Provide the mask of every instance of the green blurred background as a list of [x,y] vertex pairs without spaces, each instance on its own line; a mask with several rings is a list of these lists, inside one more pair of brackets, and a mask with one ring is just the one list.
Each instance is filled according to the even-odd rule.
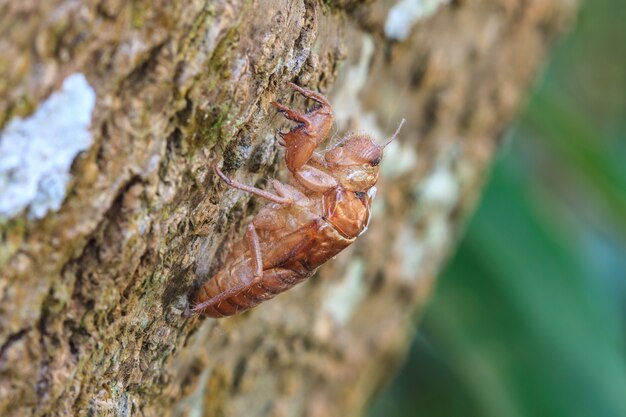
[[494,167],[481,204],[470,222],[457,252],[440,277],[435,294],[422,318],[406,365],[373,404],[368,417],[449,416],[507,417],[511,416],[590,417],[626,416],[626,140],[626,0],[590,0],[583,4],[574,31],[554,48],[548,67],[506,141],[506,146]]

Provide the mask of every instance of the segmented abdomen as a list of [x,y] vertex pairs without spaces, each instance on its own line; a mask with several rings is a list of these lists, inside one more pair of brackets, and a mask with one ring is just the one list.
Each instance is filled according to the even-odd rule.
[[[263,274],[260,278],[254,279],[254,263],[248,251],[227,264],[212,278],[203,285],[196,297],[193,312],[213,317],[221,317],[233,315],[250,309],[312,276],[318,267],[350,244],[353,239],[345,239],[325,220],[319,218],[293,233],[276,242],[262,242],[268,249],[262,252],[265,259],[278,259],[276,264],[263,264]],[[279,258],[274,253],[282,253]]]
[[323,195],[324,205],[321,215],[298,229],[277,239],[273,239],[275,232],[259,233],[263,262],[263,274],[258,279],[254,277],[256,268],[250,251],[241,244],[237,245],[237,249],[243,251],[239,256],[229,257],[225,266],[212,278],[203,285],[196,296],[193,312],[213,317],[224,317],[248,310],[303,281],[312,276],[317,268],[352,243],[357,236],[366,228],[369,217],[370,197],[363,193],[357,194],[336,186]]
[[260,279],[254,279],[252,274],[241,278],[250,282],[244,282],[240,279],[235,280],[230,273],[230,269],[226,267],[221,270],[200,289],[196,298],[197,305],[193,311],[212,317],[222,317],[234,315],[252,308],[264,301],[272,298],[276,295],[287,290],[310,276],[313,272],[301,275],[291,270],[281,268],[265,271]]

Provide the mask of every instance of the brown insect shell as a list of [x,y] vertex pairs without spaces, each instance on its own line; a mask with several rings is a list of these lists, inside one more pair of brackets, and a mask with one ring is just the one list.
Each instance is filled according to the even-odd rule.
[[[326,137],[332,124],[332,109],[326,99],[318,93],[291,84],[291,86],[305,96],[318,102],[319,106],[303,115],[279,103],[272,103],[289,119],[299,124],[289,132],[281,135],[286,149],[286,160],[290,173],[289,185],[273,182],[277,194],[288,198],[292,201],[286,205],[278,196],[271,198],[264,190],[257,190],[222,177],[229,185],[264,196],[275,203],[266,204],[254,218],[245,239],[236,244],[220,270],[198,290],[192,312],[214,317],[228,316],[247,310],[310,277],[317,268],[349,245],[367,228],[370,208],[384,148],[367,135],[357,134],[348,135],[342,142],[322,154],[314,153],[315,149]],[[397,135],[401,126],[387,143]]]

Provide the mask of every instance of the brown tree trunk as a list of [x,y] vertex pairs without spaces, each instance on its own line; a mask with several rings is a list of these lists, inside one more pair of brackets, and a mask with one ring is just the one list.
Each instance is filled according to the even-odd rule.
[[[517,108],[549,45],[569,22],[576,5],[574,0],[376,1],[255,0],[249,1],[3,1],[0,5],[0,233],[0,416],[84,415],[327,416],[360,415],[370,396],[398,363],[408,344],[412,312],[420,309],[480,187],[503,130]],[[268,178],[285,174],[274,133],[287,125],[269,104],[273,100],[290,101],[288,80],[328,94],[335,108],[338,133],[361,129],[382,140],[391,134],[403,116],[407,121],[398,141],[386,152],[374,215],[368,232],[306,283],[242,316],[219,320],[184,317],[192,290],[218,268],[229,244],[242,235],[242,227],[261,203],[254,197],[224,187],[209,170],[213,161],[222,161],[226,170],[240,181],[265,187]],[[38,150],[46,146],[52,151],[42,156]]]

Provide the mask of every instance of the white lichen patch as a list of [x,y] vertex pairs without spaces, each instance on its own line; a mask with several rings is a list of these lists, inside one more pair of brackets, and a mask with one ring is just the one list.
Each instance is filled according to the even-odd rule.
[[[394,252],[397,256],[398,262],[398,271],[401,278],[408,281],[412,281],[421,276],[426,276],[439,265],[441,256],[446,253],[446,248],[449,244],[452,236],[452,231],[450,225],[450,215],[457,206],[462,195],[455,163],[456,151],[451,153],[443,157],[415,191],[418,198],[418,202],[413,220],[402,229],[394,244]],[[421,275],[415,272],[422,271]],[[419,228],[414,227],[419,224]]]
[[59,210],[66,194],[66,189],[70,176],[70,167],[77,154],[89,148],[92,142],[92,136],[88,130],[90,125],[96,97],[93,89],[81,73],[69,75],[64,81],[61,90],[54,93],[40,105],[32,115],[24,119],[17,117],[11,120],[0,134],[0,218],[10,218],[19,214],[28,207],[29,218],[42,218],[50,210]]
[[426,249],[424,242],[417,238],[416,234],[412,227],[404,227],[400,232],[394,243],[394,253],[398,254],[399,266],[399,274],[401,278],[407,281],[413,281],[418,278],[419,274],[416,271],[422,270],[422,264]]
[[[359,61],[345,70],[345,78],[349,82],[338,83],[341,88],[337,90],[333,99],[334,119],[337,125],[341,129],[346,129],[351,121],[355,119],[364,119],[364,114],[359,95],[366,85],[368,80],[370,65],[375,49],[374,41],[371,35],[364,35]],[[378,132],[368,130],[368,133],[373,135]],[[364,128],[367,126],[359,126],[359,128]]]
[[364,262],[361,259],[357,258],[350,262],[347,268],[344,279],[331,287],[323,305],[323,309],[330,315],[337,324],[341,325],[345,325],[351,316],[355,308],[365,295],[365,291],[363,279],[365,268]]
[[[339,87],[335,92],[332,99],[334,114],[334,120],[338,129],[342,131],[349,130],[353,133],[365,133],[381,143],[388,137],[389,130],[381,128],[376,112],[365,110],[361,102],[361,93],[367,88],[371,62],[375,52],[375,45],[373,37],[365,34],[362,39],[362,46],[358,62],[342,71],[344,82],[337,83]],[[339,138],[334,136],[330,142],[331,147],[338,142]],[[412,164],[410,154],[406,163]],[[390,128],[395,129],[393,122]]]
[[387,37],[394,40],[402,41],[408,38],[415,23],[419,21],[427,18],[434,14],[440,6],[449,2],[449,0],[401,0],[392,7],[387,16],[384,29]]
[[449,209],[455,206],[458,200],[460,191],[458,182],[448,165],[440,164],[425,180],[421,185],[420,190],[421,199],[424,203],[429,204],[437,205],[444,208]]

